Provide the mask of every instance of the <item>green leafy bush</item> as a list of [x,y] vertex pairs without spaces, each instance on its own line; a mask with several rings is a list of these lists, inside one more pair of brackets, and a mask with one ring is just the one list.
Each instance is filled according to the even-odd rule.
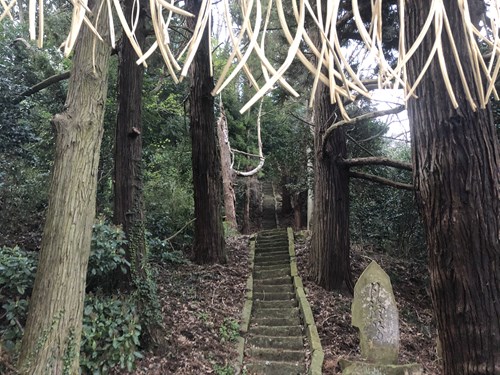
[[28,312],[28,300],[24,299],[17,299],[15,300],[7,300],[7,302],[2,305],[4,312],[4,317],[0,323],[1,337],[6,350],[13,351],[19,345],[23,334],[23,327],[25,324]]
[[0,300],[13,299],[17,297],[29,295],[34,282],[34,278],[37,265],[37,253],[25,251],[16,246],[12,248],[4,246],[0,248]]
[[141,331],[136,307],[130,298],[121,298],[87,295],[84,312],[81,348],[80,366],[84,374],[107,374],[112,369],[125,369],[131,371],[137,358],[143,358],[138,350]]
[[130,265],[125,256],[124,246],[127,242],[125,235],[121,227],[110,224],[103,219],[99,219],[94,225],[93,230],[93,235],[91,245],[91,252],[88,265],[87,278],[87,285],[91,290],[97,287],[103,287],[110,282],[110,277],[115,270],[119,270],[125,274],[128,270]]
[[[140,328],[136,308],[131,299],[96,296],[89,293],[85,302],[81,354],[83,372],[97,374],[107,374],[112,367],[131,369],[136,359],[142,355],[138,351]],[[28,297],[33,286],[37,265],[37,254],[17,248],[1,247],[0,252],[0,299],[3,311],[0,311],[0,333],[5,349],[15,350],[22,337],[22,328],[26,321],[28,310]],[[126,273],[129,264],[126,260],[123,246],[126,242],[123,232],[120,228],[99,220],[94,227],[87,281],[100,286],[117,268]]]

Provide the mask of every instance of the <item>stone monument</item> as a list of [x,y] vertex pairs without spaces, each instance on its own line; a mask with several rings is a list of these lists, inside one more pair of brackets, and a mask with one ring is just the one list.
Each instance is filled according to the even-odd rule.
[[416,364],[402,365],[397,364],[400,344],[399,325],[399,316],[389,276],[385,272],[376,262],[372,261],[359,278],[355,286],[352,307],[352,325],[358,328],[360,337],[360,345],[362,361],[356,361],[345,359],[339,360],[344,374],[369,375],[422,375],[422,367]]

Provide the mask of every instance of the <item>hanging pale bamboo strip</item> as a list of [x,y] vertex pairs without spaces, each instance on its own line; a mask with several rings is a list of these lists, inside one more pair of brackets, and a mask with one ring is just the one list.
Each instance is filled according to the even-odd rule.
[[173,3],[168,3],[168,1],[162,0],[157,0],[157,1],[161,6],[167,10],[184,17],[193,17],[195,16],[191,13],[181,8],[177,7]]
[[[229,76],[220,86],[215,93],[216,94],[220,93],[236,76],[248,60],[258,41],[258,35],[260,28],[262,20],[262,11],[261,4],[260,0],[256,0],[256,10],[255,23],[254,27],[256,31],[255,33],[250,33],[251,26],[249,24],[247,28],[250,37],[250,41],[244,55],[237,65],[233,70]],[[244,13],[244,19],[249,19],[249,17],[245,17]]]
[[[278,70],[270,79],[253,97],[246,105],[245,104],[239,113],[243,113],[247,110],[267,93],[278,80],[284,73],[288,69],[297,53],[304,29],[305,13],[304,0],[300,0],[300,20],[297,26],[296,35],[294,40],[289,50],[287,57],[284,62]],[[278,7],[278,0],[276,3]]]
[[114,28],[114,21],[112,15],[112,7],[111,0],[106,0],[106,4],[108,9],[108,13],[109,17],[108,16],[109,23],[110,37],[111,45],[113,49],[116,48],[116,36]]
[[[119,0],[113,0],[113,3],[124,32],[128,38],[131,44],[131,45],[138,56],[139,58],[142,57],[142,51],[140,47],[137,43],[135,39],[135,37],[132,33],[124,15],[120,5]],[[144,67],[147,67],[147,63],[143,62]]]
[[[248,5],[248,11],[243,16],[243,21],[238,38],[236,42],[231,29],[230,33],[233,49],[233,50],[228,59],[212,92],[212,95],[217,95],[221,91],[220,88],[224,82],[234,59],[236,55],[240,61],[243,57],[241,51],[239,48],[240,44],[244,37],[247,28],[249,24],[250,15],[252,11],[253,5],[253,0],[250,0],[250,3]],[[226,20],[229,24],[230,20],[229,15],[227,0],[225,0],[224,4],[227,8]]]
[[[70,31],[67,39],[64,46],[64,55],[67,56],[70,54],[76,41],[78,35],[83,22],[84,22],[86,9],[87,5],[87,1],[83,0],[82,2],[79,1],[73,2],[73,6],[74,6],[72,14],[71,30]],[[30,0],[30,4],[33,0]]]
[[38,36],[37,45],[38,49],[43,47],[44,37],[44,0],[39,0],[38,5]]
[[436,20],[434,29],[436,41],[438,61],[443,79],[447,92],[454,108],[458,108],[458,103],[455,96],[448,74],[442,46],[443,17],[446,16],[442,13]]
[[[261,34],[262,34],[260,42],[260,48],[264,53],[265,55],[265,38],[270,18],[273,2],[273,0],[269,0],[267,8],[266,15],[263,27]],[[267,82],[269,79],[269,72],[262,61],[260,63],[262,72],[264,77],[264,80]]]
[[9,4],[4,10],[0,16],[0,23],[6,16],[11,14],[10,11],[13,7],[16,4],[17,0],[12,0]]
[[[286,19],[282,7],[277,7],[278,16],[279,16],[281,27],[286,39],[290,45],[293,43],[293,37],[290,31],[286,22],[282,22],[280,21]],[[304,66],[313,74],[317,74],[317,69],[309,60],[303,53],[300,49],[297,52],[297,56]],[[320,70],[319,72],[321,81],[327,85],[328,85],[328,78]],[[320,60],[321,54],[318,54],[318,61],[322,61]],[[296,16],[296,20],[298,23],[299,18]],[[326,64],[326,60],[323,59],[323,63]],[[305,31],[303,35],[308,35]],[[298,8],[297,13],[298,15]]]
[[[349,97],[346,90],[352,89],[360,93],[360,94],[367,93],[367,91],[364,86],[355,73],[350,69],[350,65],[347,63],[345,68],[349,69],[353,76],[354,81],[352,82],[348,81],[348,86],[341,96]],[[322,38],[322,42],[326,44],[324,45],[331,50],[335,50],[336,47],[330,43],[323,29],[319,28],[319,21],[317,17],[309,4],[308,0],[305,1],[306,8],[307,8],[312,19],[318,28]],[[334,73],[337,78],[342,80],[341,72],[337,72],[334,68]],[[338,42],[338,47],[340,50],[340,42]]]
[[[156,45],[159,49],[168,71],[174,82],[176,85],[179,81],[171,63],[171,60],[165,46],[164,37],[161,26],[162,17],[161,13],[162,7],[156,0],[150,0],[150,6],[151,16],[153,27],[156,37],[157,41]],[[141,63],[146,60],[141,58],[137,61]],[[154,48],[154,44],[150,49],[152,54]]]
[[[419,34],[408,51],[405,52],[404,56],[401,56],[395,69],[393,74],[396,75],[404,68],[405,68],[408,62],[420,46],[428,32],[430,28],[435,17],[437,2],[436,0],[433,0],[430,7],[429,13],[425,22]],[[405,95],[406,100],[412,95],[414,90],[408,87],[408,91]],[[425,68],[421,73],[425,73],[427,68]],[[411,85],[408,81],[408,85],[412,86]],[[408,92],[412,91],[411,95]],[[403,0],[402,3],[405,1]]]
[[[13,22],[14,18],[11,13],[10,10],[9,6],[4,0],[0,0],[0,4],[4,9],[5,12],[6,10],[6,15],[8,15],[11,20],[12,20]],[[3,13],[2,14],[3,16]]]
[[464,73],[461,61],[461,57],[458,52],[451,28],[449,22],[448,17],[444,17],[444,23],[445,29],[447,33],[450,45],[454,59],[457,68],[467,101],[468,101],[472,108],[476,107],[474,100],[472,97],[467,80]]
[[[225,21],[228,27],[227,27],[235,56],[240,60],[242,59],[243,55],[239,47],[239,40],[241,39],[236,39],[231,26],[232,24],[232,19],[230,15],[229,8],[228,0],[224,0],[223,4],[224,6],[224,13]],[[247,65],[244,65],[243,70],[245,74],[249,80],[252,86],[257,90],[259,89],[259,86],[251,71]],[[222,83],[222,78],[219,78],[220,83]]]
[[[97,74],[95,67],[96,67],[96,54],[95,56],[97,39],[103,40],[102,39],[99,35],[99,38],[96,37],[95,33],[93,39],[92,44],[93,44],[92,51],[92,64],[93,74]],[[99,6],[98,11],[95,18],[95,25],[97,25],[103,8],[105,6],[105,2],[103,1],[102,1]]]
[[181,76],[180,80],[187,76],[188,71],[203,37],[208,19],[208,15],[210,12],[210,8],[213,0],[204,0],[201,5],[200,11],[190,44],[187,54],[186,60],[180,75]]
[[31,41],[36,39],[36,4],[37,4],[36,0],[29,0],[28,8],[29,26],[29,33]]

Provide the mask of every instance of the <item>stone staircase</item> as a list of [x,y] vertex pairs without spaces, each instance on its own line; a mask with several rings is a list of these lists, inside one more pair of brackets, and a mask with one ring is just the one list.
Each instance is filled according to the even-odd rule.
[[276,202],[273,184],[267,180],[262,183],[262,215],[261,226],[263,230],[267,230],[275,228],[278,226],[277,217],[276,206]]
[[[306,363],[306,348],[312,352],[316,351],[316,357],[323,354],[310,309],[304,294],[301,281],[297,274],[293,244],[293,235],[291,230],[281,230],[260,231],[252,247],[253,253],[253,272],[248,281],[247,286],[248,291],[243,316],[241,331],[244,337],[240,346],[245,349],[241,357],[243,367],[243,373],[248,374],[292,375],[297,374],[321,374],[321,363],[318,371],[318,358],[313,359],[314,365]],[[291,245],[288,237],[292,236]]]

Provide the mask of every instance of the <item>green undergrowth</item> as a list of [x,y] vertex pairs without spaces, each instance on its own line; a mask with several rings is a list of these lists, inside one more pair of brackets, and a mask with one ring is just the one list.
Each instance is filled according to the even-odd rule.
[[[127,272],[128,264],[123,247],[126,243],[125,237],[121,229],[102,220],[97,220],[94,229],[87,278],[87,292],[84,308],[80,355],[81,374],[106,374],[112,371],[133,370],[136,360],[142,357],[140,343],[140,338],[143,331],[140,322],[135,295],[117,295],[104,292],[111,289],[106,284],[115,272]],[[8,368],[1,362],[15,363],[28,313],[29,301],[34,281],[38,260],[38,253],[16,247],[0,247],[0,355],[0,373],[6,373]]]

